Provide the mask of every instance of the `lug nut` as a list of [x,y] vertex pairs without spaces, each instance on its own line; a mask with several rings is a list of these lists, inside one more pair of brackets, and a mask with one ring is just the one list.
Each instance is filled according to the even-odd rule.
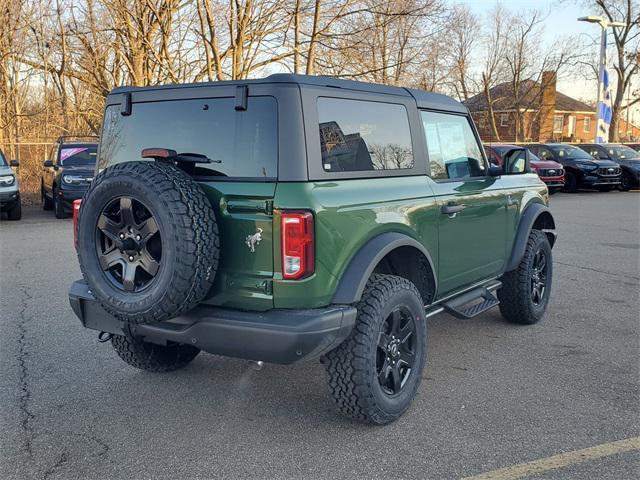
[[135,237],[137,241],[140,241],[141,240],[141,236],[138,234],[139,235],[135,235],[137,236]]
[[129,256],[129,261],[133,261],[134,259],[134,257],[133,256]]
[[120,233],[119,236],[120,239],[124,239],[125,237],[124,233]]

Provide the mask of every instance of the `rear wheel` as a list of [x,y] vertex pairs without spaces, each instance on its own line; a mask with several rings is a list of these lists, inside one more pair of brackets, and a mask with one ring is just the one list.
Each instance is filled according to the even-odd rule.
[[426,321],[422,299],[413,283],[403,278],[390,275],[372,275],[358,305],[358,316],[355,327],[348,338],[336,349],[327,354],[326,359],[330,391],[341,413],[355,419],[378,424],[390,423],[400,417],[410,406],[421,380],[426,354]]
[[173,165],[155,162],[127,162],[108,167],[95,178],[81,203],[78,230],[78,255],[83,275],[94,295],[106,310],[124,322],[143,323],[167,320],[191,309],[203,299],[213,284],[219,257],[219,237],[213,209],[203,190],[193,179]]
[[497,291],[500,302],[500,310],[504,318],[509,322],[521,324],[534,324],[541,320],[545,313],[551,291],[552,277],[552,258],[551,247],[545,233],[539,230],[532,230],[529,237],[524,255],[518,267],[514,270],[504,274],[502,279],[503,287]]
[[190,363],[200,352],[198,348],[188,345],[174,344],[164,345],[158,345],[130,337],[118,335],[114,335],[111,340],[112,345],[119,357],[128,364],[136,368],[146,371],[160,373],[174,371],[184,367]]

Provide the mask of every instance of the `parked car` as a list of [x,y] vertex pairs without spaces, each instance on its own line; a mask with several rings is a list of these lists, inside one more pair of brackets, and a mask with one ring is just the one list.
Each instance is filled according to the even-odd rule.
[[598,160],[610,160],[619,164],[622,170],[620,188],[625,191],[640,186],[640,152],[637,151],[626,145],[616,144],[578,144],[579,147]]
[[640,143],[627,143],[623,145],[625,145],[631,148],[636,151],[640,151]]
[[9,220],[20,220],[22,215],[20,194],[19,187],[19,181],[11,167],[17,167],[19,164],[17,160],[13,160],[8,163],[2,150],[0,150],[0,211],[7,212],[7,216]]
[[575,146],[561,143],[549,143],[545,144],[531,144],[527,147],[542,160],[552,160],[563,165],[565,172],[565,182],[564,191],[574,192],[581,188],[596,188],[602,191],[608,191],[621,184],[621,169],[618,164],[609,160],[597,160],[581,149]]
[[107,96],[97,175],[79,206],[75,239],[83,279],[72,284],[69,295],[72,308],[85,327],[99,331],[126,363],[143,370],[167,372],[186,366],[201,350],[222,355],[285,364],[321,358],[328,372],[329,388],[340,412],[356,419],[381,424],[396,420],[409,406],[423,377],[428,317],[443,311],[467,319],[498,305],[507,322],[531,324],[541,321],[550,297],[555,226],[545,184],[529,170],[522,147],[504,155],[504,168],[489,167],[467,107],[448,97],[416,90],[321,77],[280,74],[263,79],[154,87],[116,89]]
[[41,179],[41,202],[44,210],[54,210],[56,218],[65,218],[71,214],[73,200],[81,198],[91,182],[94,175],[96,161],[97,143],[84,141],[71,140],[79,137],[60,137],[51,150],[50,158],[44,161]]
[[[529,160],[531,169],[534,170],[547,186],[550,194],[552,194],[562,189],[564,185],[564,170],[562,165],[554,161],[549,160],[544,161],[537,157],[533,152],[529,151]],[[514,145],[502,144],[485,144],[484,147],[490,162],[503,167],[503,155],[513,149],[518,147]]]

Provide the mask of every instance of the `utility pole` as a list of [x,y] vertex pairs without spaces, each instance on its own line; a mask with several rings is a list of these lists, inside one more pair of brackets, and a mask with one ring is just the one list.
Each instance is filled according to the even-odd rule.
[[598,24],[601,28],[600,53],[599,59],[598,80],[596,118],[596,130],[595,143],[604,143],[608,142],[608,131],[611,120],[611,101],[610,96],[607,98],[609,82],[606,72],[606,68],[607,58],[606,54],[607,48],[607,38],[606,34],[609,27],[623,27],[627,25],[622,22],[611,22],[600,16],[588,16],[578,18],[578,21]]

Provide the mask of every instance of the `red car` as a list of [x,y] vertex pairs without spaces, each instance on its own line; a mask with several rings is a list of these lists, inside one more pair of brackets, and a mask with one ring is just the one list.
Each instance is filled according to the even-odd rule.
[[[530,166],[547,185],[550,193],[554,193],[560,190],[564,187],[564,170],[562,165],[554,161],[542,160],[529,150]],[[503,166],[503,155],[513,148],[522,148],[521,146],[505,144],[493,144],[484,146],[487,156],[490,162],[495,165]]]

